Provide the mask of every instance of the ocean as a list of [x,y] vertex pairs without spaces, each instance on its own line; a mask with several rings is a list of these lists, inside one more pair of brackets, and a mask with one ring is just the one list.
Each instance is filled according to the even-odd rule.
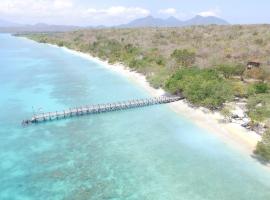
[[98,63],[73,54],[62,49],[5,34],[0,34],[0,169],[0,200],[7,200],[97,200],[101,199],[116,200],[237,200],[270,200],[270,171],[250,156],[228,145],[216,134],[212,134],[197,126],[186,118],[171,111],[168,105],[159,105],[135,109],[79,117],[37,124],[26,127],[21,127],[21,121],[30,117],[35,113],[61,110],[78,106],[150,97],[148,93],[128,79]]

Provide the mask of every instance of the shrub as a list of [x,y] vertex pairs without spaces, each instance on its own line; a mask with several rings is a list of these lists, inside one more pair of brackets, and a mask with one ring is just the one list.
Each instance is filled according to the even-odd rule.
[[182,50],[176,49],[171,55],[171,57],[175,59],[176,63],[180,65],[181,66],[187,67],[193,65],[195,62],[196,55],[195,52],[187,50],[188,49],[184,49]]
[[197,105],[205,106],[211,109],[215,109],[220,107],[224,102],[231,99],[232,95],[231,85],[223,79],[219,77],[215,70],[207,69],[202,69],[194,68],[183,68],[179,70],[171,77],[167,81],[165,86],[167,90],[173,93],[182,93],[188,100]]
[[266,94],[257,94],[248,98],[247,109],[248,107],[248,114],[250,118],[254,121],[263,121],[270,118],[270,94]]
[[269,88],[268,89],[268,84],[266,83],[257,83],[254,85],[256,94],[264,93],[268,93],[267,92]]
[[126,53],[131,54],[133,54],[137,52],[138,50],[139,49],[135,47],[134,48],[132,44],[128,44],[124,46],[124,51],[125,49]]
[[267,80],[267,79],[269,75],[263,68],[251,68],[253,69],[246,70],[245,75],[247,78],[251,78],[255,79],[262,80],[262,81]]
[[230,120],[230,118],[232,115],[230,108],[226,107],[223,107],[221,111],[221,113],[225,118],[226,120]]
[[255,40],[255,44],[260,45],[260,46],[264,44],[264,40],[260,38],[256,39]]
[[232,88],[235,96],[238,97],[247,97],[248,95],[248,89],[247,87],[244,83],[239,81],[240,82],[236,82],[232,83]]
[[164,58],[160,56],[161,57],[156,58],[156,63],[159,65],[165,65],[165,59]]
[[47,43],[47,42],[46,38],[40,38],[38,42],[43,43]]
[[248,89],[248,94],[251,95],[258,94],[267,93],[269,89],[269,87],[267,83],[259,82],[261,83],[256,83],[249,86]]
[[164,86],[165,82],[169,75],[168,74],[168,70],[167,72],[166,68],[159,68],[155,74],[154,72],[151,76],[147,76],[147,78],[151,85],[152,86],[155,88],[165,87]]
[[230,78],[232,76],[242,76],[245,70],[245,66],[240,64],[221,64],[223,65],[219,65],[216,67],[217,71],[218,71],[226,78]]
[[260,156],[265,160],[269,162],[270,160],[270,130],[269,130],[265,132],[262,137],[262,141],[258,142],[256,147],[255,154],[259,155]]
[[64,42],[63,41],[59,41],[58,43],[57,41],[57,44],[59,47],[63,47],[64,46]]

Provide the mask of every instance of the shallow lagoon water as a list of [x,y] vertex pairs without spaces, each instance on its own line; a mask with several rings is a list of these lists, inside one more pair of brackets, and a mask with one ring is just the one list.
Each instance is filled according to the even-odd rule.
[[118,199],[128,199],[183,200],[187,199],[198,200],[208,199],[231,200],[270,200],[270,172],[248,155],[244,154],[225,144],[217,135],[209,133],[185,118],[174,113],[166,105],[162,105],[130,110],[81,117],[30,126],[24,129],[20,125],[21,120],[32,116],[33,111],[51,111],[65,109],[71,107],[94,103],[100,103],[148,97],[147,93],[120,75],[105,68],[101,65],[69,53],[62,49],[20,38],[13,37],[6,34],[0,34],[0,41],[0,160],[0,199],[6,200],[69,199]]

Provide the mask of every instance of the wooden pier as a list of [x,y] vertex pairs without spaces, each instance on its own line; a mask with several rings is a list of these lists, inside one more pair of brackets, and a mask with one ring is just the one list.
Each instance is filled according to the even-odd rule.
[[101,113],[128,109],[142,107],[158,104],[163,104],[177,101],[184,98],[176,96],[160,96],[162,97],[158,97],[143,99],[138,99],[127,101],[111,103],[103,104],[92,105],[88,105],[81,107],[71,108],[67,110],[51,112],[44,113],[33,115],[31,119],[25,120],[23,120],[22,125],[29,125],[33,123],[43,122],[46,121],[55,120],[72,117],[75,116],[79,116],[89,114]]

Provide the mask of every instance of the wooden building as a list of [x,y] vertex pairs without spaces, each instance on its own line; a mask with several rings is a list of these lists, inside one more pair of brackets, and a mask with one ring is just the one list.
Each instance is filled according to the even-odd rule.
[[254,61],[249,61],[247,64],[247,69],[258,68],[260,68],[261,64],[260,62]]

